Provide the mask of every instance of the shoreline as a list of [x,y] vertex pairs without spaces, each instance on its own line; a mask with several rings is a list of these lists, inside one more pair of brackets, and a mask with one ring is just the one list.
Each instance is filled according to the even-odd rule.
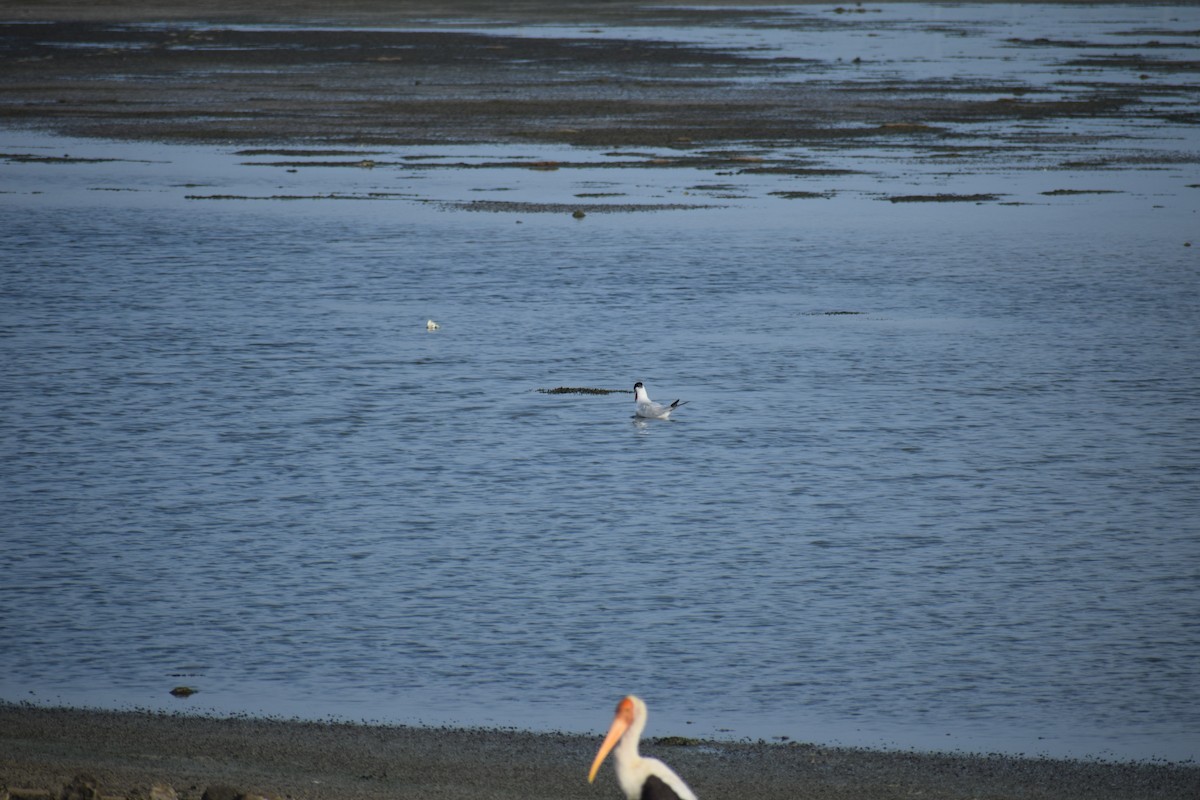
[[[229,796],[361,800],[482,797],[600,800],[620,796],[609,764],[591,786],[585,775],[602,735],[533,732],[505,729],[433,728],[358,723],[201,716],[165,712],[93,710],[0,704],[0,797],[17,800],[55,797],[81,775],[94,783],[101,797],[214,798],[220,786]],[[643,751],[669,762],[702,798],[734,797],[835,799],[852,797],[871,800],[896,797],[1091,800],[1142,798],[1171,800],[1195,797],[1200,788],[1200,765],[1144,762],[1075,761],[999,755],[877,751],[796,743],[714,742],[668,736],[643,740]]]

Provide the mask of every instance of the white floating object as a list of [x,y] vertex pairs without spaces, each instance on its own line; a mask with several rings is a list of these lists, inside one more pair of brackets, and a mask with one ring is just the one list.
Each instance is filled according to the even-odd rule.
[[426,331],[434,331],[439,329],[440,325],[432,319],[429,319],[426,324]]

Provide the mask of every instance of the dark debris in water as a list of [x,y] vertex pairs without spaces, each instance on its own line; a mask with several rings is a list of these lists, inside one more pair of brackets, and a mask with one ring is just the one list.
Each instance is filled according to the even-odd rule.
[[468,202],[444,204],[449,208],[472,211],[537,213],[559,213],[574,214],[580,211],[588,213],[622,213],[655,211],[708,209],[720,207],[709,204],[661,203],[599,204],[576,205],[572,204],[475,200]]
[[350,168],[369,169],[379,166],[396,166],[391,162],[378,161],[371,159],[360,159],[351,161],[325,161],[303,160],[242,162],[242,166],[264,166],[288,168],[309,167],[332,168]]
[[1092,190],[1084,189],[1057,189],[1040,193],[1044,196],[1060,196],[1083,195],[1114,194],[1121,194],[1122,190],[1110,190],[1096,189]]
[[780,197],[786,199],[828,199],[836,195],[834,191],[824,191],[820,192],[812,191],[796,191],[787,190],[783,191],[775,191],[769,192],[770,195]]
[[[1135,42],[1116,43],[1105,41],[1068,40],[1043,37],[1031,39],[1014,37],[1006,39],[1006,43],[1017,46],[1112,50],[1123,49],[1151,49],[1158,48],[1181,49],[1193,49],[1197,46],[1190,43],[1175,41],[1162,41],[1153,39]],[[1176,37],[1186,35],[1186,33],[1170,31],[1161,31],[1157,35]],[[1113,34],[1116,35],[1141,35],[1153,32],[1144,32],[1136,34],[1131,32]]]
[[794,167],[786,166],[769,166],[745,168],[738,170],[738,174],[759,174],[790,175],[804,177],[832,177],[861,174],[858,170],[836,168],[802,167]]
[[1155,71],[1173,73],[1193,73],[1200,72],[1200,60],[1181,60],[1148,58],[1137,54],[1126,55],[1113,54],[1105,56],[1084,57],[1063,62],[1063,66],[1087,68],[1121,68],[1145,71]]
[[916,122],[902,122],[890,122],[881,124],[875,129],[877,133],[894,134],[921,133],[932,133],[943,134],[947,133],[947,128]]
[[0,153],[0,160],[15,163],[67,164],[89,164],[125,161],[132,163],[149,163],[147,162],[133,162],[126,159],[108,158],[93,158],[73,157],[69,155],[57,156],[52,156],[23,153]]
[[1001,195],[993,194],[960,194],[945,193],[930,195],[907,195],[891,196],[884,198],[893,203],[907,203],[930,202],[934,203],[957,202],[972,202],[979,203],[995,201],[999,199]]
[[247,149],[236,151],[234,155],[243,156],[272,156],[295,157],[334,157],[380,155],[382,151],[372,151],[366,152],[358,150],[320,149],[300,149],[284,148],[282,149]]
[[344,194],[334,193],[315,195],[281,195],[257,196],[222,194],[204,195],[186,195],[184,199],[193,200],[264,200],[285,201],[308,200],[381,200],[401,198],[408,199],[413,199],[413,195],[402,193],[374,192],[363,194]]
[[580,394],[603,395],[619,393],[631,393],[630,390],[597,388],[589,387],[557,387],[552,389],[540,388],[536,392],[547,394]]

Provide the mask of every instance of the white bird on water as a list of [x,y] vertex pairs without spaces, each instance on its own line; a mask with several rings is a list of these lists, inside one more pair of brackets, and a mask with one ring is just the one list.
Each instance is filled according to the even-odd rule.
[[631,695],[624,698],[618,704],[613,722],[589,771],[589,782],[593,781],[605,757],[614,748],[615,771],[622,791],[629,800],[697,800],[696,796],[681,778],[659,759],[640,757],[637,746],[647,720],[647,707],[641,699]]
[[645,418],[668,419],[672,411],[688,402],[677,399],[670,405],[666,405],[651,401],[642,382],[637,382],[634,387],[636,409],[635,413],[637,417]]
[[435,331],[440,329],[440,325],[432,319],[429,319],[426,324],[426,331]]

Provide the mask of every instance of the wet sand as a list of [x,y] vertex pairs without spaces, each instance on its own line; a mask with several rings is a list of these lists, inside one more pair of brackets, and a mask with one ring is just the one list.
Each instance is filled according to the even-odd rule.
[[[0,780],[14,800],[54,797],[80,773],[92,777],[104,797],[148,797],[153,786],[168,787],[183,800],[200,800],[207,790],[228,786],[230,800],[237,795],[352,800],[456,798],[601,799],[621,796],[608,764],[592,786],[585,775],[601,737],[513,731],[391,727],[339,723],[210,718],[143,713],[47,709],[0,705]],[[1063,761],[1006,757],[874,752],[796,744],[673,742],[649,739],[642,751],[661,757],[684,775],[701,798],[812,798],[986,798],[1034,800],[1191,799],[1200,791],[1200,767]]]

